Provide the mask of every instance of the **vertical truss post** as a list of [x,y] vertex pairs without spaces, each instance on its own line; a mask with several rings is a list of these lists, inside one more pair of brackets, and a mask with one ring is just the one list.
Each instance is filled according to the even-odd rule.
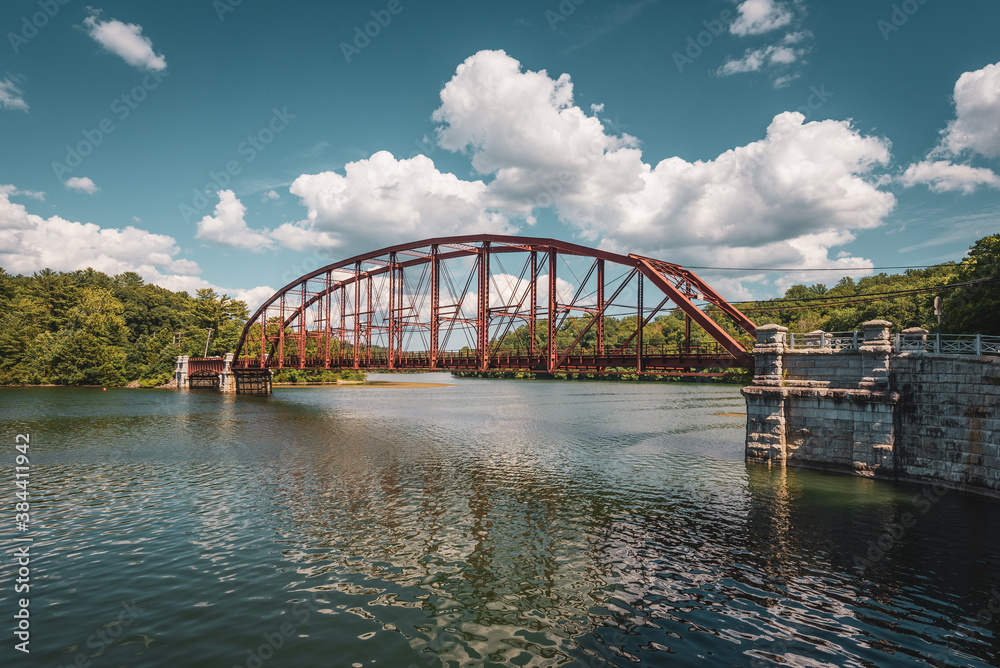
[[267,308],[265,308],[261,314],[260,327],[261,338],[260,339],[260,354],[259,367],[263,369],[266,365],[265,361],[266,347],[266,338]]
[[365,336],[365,353],[366,367],[371,367],[372,358],[372,323],[374,318],[373,295],[373,276],[369,274],[367,280],[366,292],[367,298],[367,302]]
[[490,285],[490,242],[486,241],[481,244],[479,259],[477,326],[477,350],[479,371],[485,371],[489,365],[489,332],[490,318],[489,305],[490,297],[489,293]]
[[343,365],[347,340],[346,325],[346,294],[347,290],[345,285],[341,282],[340,291],[340,302],[339,325],[338,331],[339,337],[338,362],[338,367]]
[[530,302],[529,325],[529,356],[533,358],[536,353],[537,315],[537,253],[536,249],[530,252]]
[[643,303],[643,277],[640,273],[638,277],[637,296],[638,294],[637,303],[636,340],[637,346],[636,369],[637,373],[642,373],[643,335],[643,326],[644,322]]
[[390,253],[389,268],[388,322],[387,333],[388,333],[387,354],[387,361],[388,369],[391,370],[395,368],[394,361],[394,338],[395,320],[394,315],[396,284],[395,278],[396,268],[396,252]]
[[298,317],[299,322],[298,351],[298,366],[301,370],[305,368],[305,358],[307,333],[306,318],[306,281],[303,281],[300,293],[300,303]]
[[360,307],[360,284],[361,264],[359,260],[355,266],[355,288],[354,313],[354,356],[353,367],[355,370],[359,369],[360,355],[360,320],[361,316]]
[[395,347],[397,358],[401,361],[403,354],[403,330],[405,318],[403,312],[404,282],[404,266],[398,266],[398,287],[396,296],[397,300],[396,321],[396,335],[397,339]]
[[552,374],[555,370],[556,355],[555,334],[555,326],[557,302],[556,279],[557,257],[557,252],[555,248],[550,248],[548,252],[549,257],[548,280],[548,315],[547,330],[548,334],[547,347],[547,371]]
[[[605,341],[604,316],[604,294],[605,272],[605,263],[604,259],[597,259],[597,313],[595,317],[598,319],[596,325],[596,346],[595,353],[600,356],[604,354]],[[598,366],[599,371],[604,367]]]
[[438,245],[434,244],[431,249],[432,261],[431,281],[430,334],[430,355],[429,366],[431,371],[436,370],[439,352],[439,339],[440,335],[439,328],[440,288],[440,262]]
[[332,275],[332,270],[327,272],[326,279],[325,302],[325,313],[326,317],[324,327],[324,368],[329,370],[331,361],[332,311],[332,297],[331,293]]
[[691,318],[689,314],[685,313],[685,353],[690,354],[691,350]]
[[279,319],[278,323],[279,331],[278,338],[279,336],[278,367],[280,370],[284,365],[284,354],[285,332],[285,328],[284,324],[285,320],[285,294],[282,294],[280,301],[279,312]]

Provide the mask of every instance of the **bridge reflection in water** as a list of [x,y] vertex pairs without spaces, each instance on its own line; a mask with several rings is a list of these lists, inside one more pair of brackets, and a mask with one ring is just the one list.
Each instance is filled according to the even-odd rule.
[[[247,322],[236,350],[233,368],[238,377],[251,370],[282,369],[435,370],[617,373],[696,374],[705,370],[752,365],[745,343],[754,335],[756,325],[692,272],[681,266],[633,254],[623,255],[549,239],[492,235],[476,235],[432,239],[390,247],[328,265],[292,281],[261,305]],[[685,340],[680,346],[648,345],[643,330],[655,317],[677,309],[685,315]],[[692,337],[692,325],[709,335]],[[619,333],[612,343],[608,327]]]

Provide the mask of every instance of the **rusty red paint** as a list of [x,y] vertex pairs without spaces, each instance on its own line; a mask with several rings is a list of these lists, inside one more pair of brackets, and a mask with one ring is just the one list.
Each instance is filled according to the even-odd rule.
[[[756,325],[691,272],[678,265],[637,255],[621,255],[552,239],[491,235],[438,238],[393,246],[322,267],[286,285],[257,309],[247,323],[235,352],[235,366],[242,368],[299,368],[566,372],[611,373],[607,368],[622,367],[652,374],[691,374],[693,369],[747,366],[751,359],[745,347],[691,300],[701,296],[753,336]],[[643,345],[642,328],[670,301],[717,343],[709,350],[683,346],[673,350],[655,349]],[[635,331],[621,346],[608,346],[605,340],[605,317],[636,317]],[[508,273],[498,280],[501,255],[520,253],[525,258],[520,277]],[[581,317],[571,322],[577,335],[571,346],[556,348],[558,329],[573,312]],[[499,343],[523,324],[529,336],[521,351]],[[558,276],[575,288],[571,303],[559,303]],[[589,349],[577,349],[595,324],[598,338]],[[590,263],[580,281],[567,262]],[[645,305],[643,293],[651,293],[656,306]],[[628,289],[635,299],[625,300],[622,293]],[[547,320],[544,328],[537,327],[540,315]],[[536,345],[538,334],[546,338],[542,346]],[[618,271],[620,275],[607,283],[607,276]],[[339,346],[335,355],[331,350],[331,339]],[[547,283],[543,294],[538,285],[541,279]],[[590,282],[596,270],[596,287]]]

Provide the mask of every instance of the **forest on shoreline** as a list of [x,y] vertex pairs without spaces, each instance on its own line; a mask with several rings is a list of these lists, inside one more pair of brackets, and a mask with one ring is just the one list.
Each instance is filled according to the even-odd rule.
[[[194,296],[148,284],[133,271],[113,276],[91,269],[63,273],[44,269],[30,276],[12,275],[0,267],[0,385],[82,385],[156,387],[171,379],[177,356],[220,356],[233,351],[249,314],[245,303],[210,289],[199,289]],[[791,286],[781,298],[734,304],[758,324],[778,323],[796,332],[855,330],[866,320],[881,319],[892,321],[895,331],[917,325],[936,332],[935,296],[943,297],[942,331],[949,333],[1000,335],[1000,233],[977,240],[964,259],[896,274],[880,274],[859,279],[845,277],[832,287],[821,284]],[[642,330],[645,345],[673,347],[686,344],[684,315],[677,310],[656,315]],[[605,335],[608,346],[619,343],[635,330],[635,319],[605,319]],[[323,372],[323,377],[293,370],[275,381],[333,380],[358,377],[352,373]],[[580,318],[564,320],[557,334],[557,346],[569,346],[582,328]],[[498,350],[526,348],[526,327],[497,342]],[[749,337],[711,306],[705,310],[735,336],[749,344]],[[713,343],[700,328],[692,328],[692,346]],[[579,344],[584,349],[594,344],[586,337]],[[541,337],[546,327],[538,326]]]

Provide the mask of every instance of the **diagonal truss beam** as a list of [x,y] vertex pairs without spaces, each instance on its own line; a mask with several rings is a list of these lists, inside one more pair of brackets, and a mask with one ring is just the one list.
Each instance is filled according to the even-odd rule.
[[[656,265],[667,264],[636,255],[629,255],[637,261],[639,270],[660,289],[684,312],[688,315],[727,351],[740,361],[749,363],[750,357],[745,348],[733,338],[719,325],[693,303],[686,292],[681,291],[667,278],[672,274],[666,274]],[[741,314],[741,324],[748,332],[755,333],[756,329],[752,322]],[[716,295],[716,297],[728,306],[729,304]],[[738,313],[732,306],[728,307]]]

